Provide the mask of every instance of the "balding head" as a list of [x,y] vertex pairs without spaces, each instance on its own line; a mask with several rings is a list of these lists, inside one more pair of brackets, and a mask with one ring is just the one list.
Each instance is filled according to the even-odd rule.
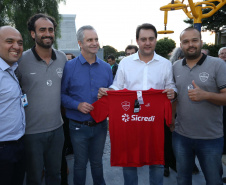
[[23,50],[23,42],[22,37],[19,31],[16,29],[10,26],[4,26],[0,27],[0,56],[7,64],[11,66],[16,62],[18,61],[22,54]]
[[20,32],[15,28],[11,26],[7,26],[9,25],[5,26],[1,26],[0,29],[0,34],[4,34],[4,33],[9,31],[13,32],[17,33],[16,32],[21,36]]
[[223,59],[226,63],[226,47],[223,47],[219,49],[218,54],[219,58]]

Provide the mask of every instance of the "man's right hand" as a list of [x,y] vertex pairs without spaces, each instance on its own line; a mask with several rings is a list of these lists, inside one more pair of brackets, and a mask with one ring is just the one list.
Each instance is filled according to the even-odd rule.
[[86,114],[87,114],[95,108],[90,104],[86,102],[81,102],[78,106],[78,110],[83,113]]

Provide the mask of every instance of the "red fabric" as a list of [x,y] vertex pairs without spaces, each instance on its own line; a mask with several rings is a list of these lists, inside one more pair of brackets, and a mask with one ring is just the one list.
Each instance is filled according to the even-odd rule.
[[146,91],[142,91],[142,93],[144,104],[140,105],[140,109],[139,113],[134,113],[134,104],[137,97],[137,91],[131,91],[124,89],[125,90],[113,91],[108,91],[108,96],[104,96],[93,104],[94,110],[90,113],[96,122],[103,121],[109,115],[109,128],[111,144],[111,166],[134,167],[139,167],[145,165],[164,164],[164,117],[167,124],[169,126],[171,122],[172,114],[171,104],[166,95],[162,93],[162,90],[157,90],[151,89]]

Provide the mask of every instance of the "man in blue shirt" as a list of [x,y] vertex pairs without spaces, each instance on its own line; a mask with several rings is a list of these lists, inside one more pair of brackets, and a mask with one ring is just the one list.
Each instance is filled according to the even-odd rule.
[[25,171],[24,144],[23,146],[22,137],[25,132],[25,118],[24,109],[22,104],[21,97],[22,93],[17,79],[14,72],[18,65],[17,62],[21,56],[23,51],[23,42],[22,37],[18,30],[12,27],[8,26],[2,26],[0,29],[0,122],[1,126],[0,127],[0,185],[22,185],[24,177]]
[[66,108],[66,117],[70,118],[69,122],[70,134],[74,152],[74,185],[85,185],[86,173],[86,166],[89,159],[90,163],[94,185],[106,185],[103,176],[103,166],[102,161],[103,151],[105,143],[107,131],[107,121],[105,120],[99,123],[95,123],[89,112],[94,109],[91,104],[97,101],[98,88],[103,87],[109,87],[112,83],[113,77],[110,65],[96,57],[99,47],[98,37],[95,29],[91,26],[83,26],[78,30],[77,35],[78,43],[81,49],[81,54],[77,57],[67,62],[64,69],[61,90],[61,98],[63,106]]

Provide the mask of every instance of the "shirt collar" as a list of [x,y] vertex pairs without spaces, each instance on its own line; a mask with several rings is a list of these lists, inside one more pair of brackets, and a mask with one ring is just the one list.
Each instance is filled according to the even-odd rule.
[[0,56],[0,68],[4,71],[8,69],[9,68],[11,68],[14,72],[18,66],[18,63],[16,62],[11,66],[9,66]]
[[[77,57],[79,57],[79,59],[81,62],[83,64],[87,62],[88,63],[85,58],[84,58],[82,54],[81,54]],[[100,63],[100,59],[96,56],[95,64],[96,63],[100,64],[98,63]]]
[[[198,61],[196,65],[202,65],[202,64],[205,60],[207,56],[208,55],[202,54],[202,56],[200,60]],[[183,66],[187,64],[186,59],[185,57],[182,61],[182,64]]]
[[[154,55],[151,61],[148,62],[148,63],[155,60],[157,61],[161,60],[159,58],[159,54],[158,56],[154,50]],[[139,52],[140,51],[136,52],[137,53],[133,54],[133,60],[137,60],[141,61],[139,57],[139,53],[138,55]]]
[[[35,49],[35,47],[34,45],[31,49],[34,55],[38,61],[42,61],[42,60],[38,54],[37,53]],[[52,54],[51,58],[52,60],[56,60],[56,54],[54,50],[52,48]]]

